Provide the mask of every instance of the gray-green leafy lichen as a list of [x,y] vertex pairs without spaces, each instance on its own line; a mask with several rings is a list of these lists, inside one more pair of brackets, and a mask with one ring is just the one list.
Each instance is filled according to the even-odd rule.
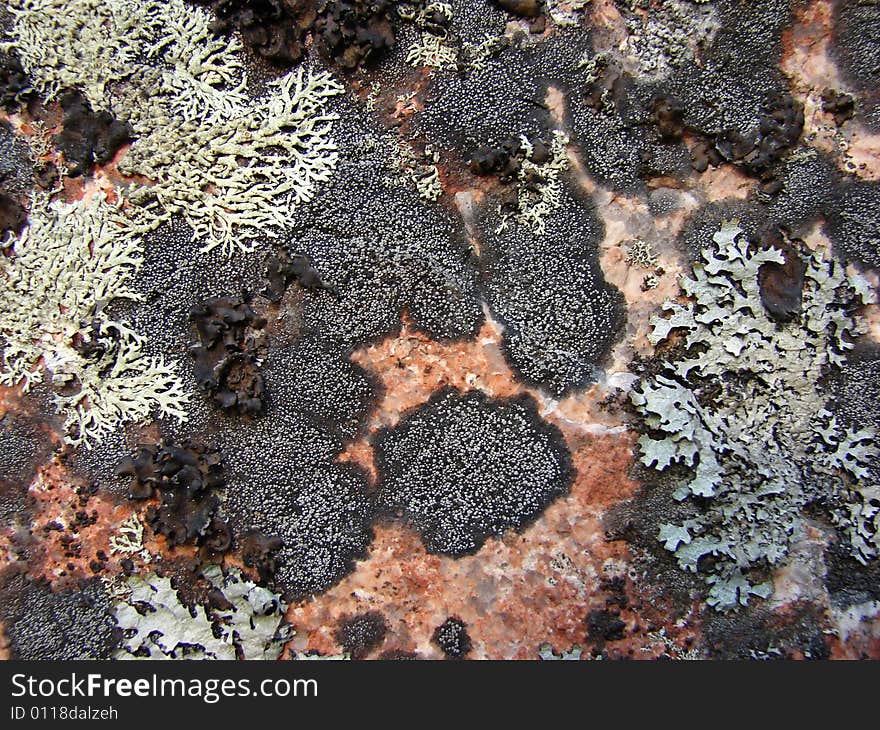
[[679,518],[661,524],[658,538],[683,569],[704,574],[710,588],[707,602],[721,610],[748,603],[749,595],[769,596],[768,571],[782,562],[802,528],[805,507],[819,503],[847,537],[855,555],[863,561],[876,557],[880,543],[876,527],[878,485],[870,464],[879,453],[872,430],[845,428],[825,409],[829,398],[824,376],[842,364],[858,327],[852,311],[871,297],[863,278],[848,275],[837,261],[825,261],[818,252],[803,256],[805,271],[799,317],[784,323],[772,319],[762,301],[759,280],[762,265],[784,263],[783,253],[775,248],[755,250],[738,226],[726,223],[714,236],[714,245],[703,249],[703,261],[693,265],[693,277],[680,282],[689,302],[665,304],[666,317],[654,316],[651,339],[655,344],[669,339],[674,330],[683,334],[684,355],[663,362],[658,373],[643,378],[630,395],[644,422],[639,442],[642,463],[659,471],[678,463],[689,467],[690,475],[673,495],[685,504]]
[[116,654],[117,659],[147,658],[152,659],[277,659],[291,635],[290,627],[282,620],[286,606],[278,595],[246,579],[236,570],[223,571],[219,566],[208,566],[202,573],[223,599],[214,601],[211,606],[198,605],[192,608],[183,604],[168,578],[151,574],[144,577],[130,576],[120,588],[121,595],[113,609],[117,624],[124,633],[123,645]]

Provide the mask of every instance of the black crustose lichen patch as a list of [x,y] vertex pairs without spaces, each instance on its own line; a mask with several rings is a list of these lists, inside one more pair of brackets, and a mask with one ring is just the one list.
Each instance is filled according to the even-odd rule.
[[350,465],[334,462],[342,443],[300,412],[278,404],[270,406],[265,416],[250,423],[230,420],[223,439],[223,451],[228,483],[225,511],[237,535],[255,529],[273,538],[272,551],[275,587],[290,601],[326,590],[354,568],[354,560],[364,556],[373,536],[371,528],[375,510],[367,491],[367,481],[363,472]]
[[[529,226],[514,222],[503,231],[487,237],[478,263],[482,271],[481,288],[494,317],[504,325],[503,349],[505,357],[518,377],[529,384],[539,386],[558,398],[595,380],[596,368],[620,333],[625,318],[623,297],[617,289],[606,282],[598,260],[598,247],[605,229],[592,206],[581,203],[563,189],[560,208],[549,216],[543,234],[536,235]],[[497,221],[504,213],[486,210],[485,230],[497,229]]]
[[26,660],[77,660],[110,658],[121,637],[112,616],[110,601],[100,579],[95,578],[84,583],[79,590],[54,592],[43,583],[16,576],[3,587],[0,604],[14,658]]
[[418,530],[428,551],[457,557],[477,551],[489,536],[498,536],[510,528],[520,529],[538,517],[551,501],[568,490],[574,473],[569,453],[559,429],[541,420],[535,402],[528,396],[494,401],[479,390],[464,394],[447,387],[403,418],[394,428],[380,432],[376,442],[377,462],[381,476],[378,488],[380,506],[390,514],[400,514]]
[[834,203],[827,212],[825,230],[835,245],[837,252],[847,259],[857,261],[867,266],[876,267],[880,266],[880,182],[875,181],[854,180],[844,182],[834,191]]
[[352,437],[361,426],[364,418],[381,393],[381,385],[370,378],[365,370],[348,359],[346,351],[314,337],[302,337],[292,346],[278,348],[269,355],[262,370],[267,384],[267,404],[296,410],[329,431]]
[[382,644],[388,631],[388,624],[384,616],[376,610],[345,617],[341,622],[335,633],[335,640],[352,659],[362,659]]
[[432,640],[443,652],[447,659],[464,659],[471,651],[473,647],[471,639],[468,633],[466,624],[459,618],[455,616],[451,616],[435,629],[432,636]]

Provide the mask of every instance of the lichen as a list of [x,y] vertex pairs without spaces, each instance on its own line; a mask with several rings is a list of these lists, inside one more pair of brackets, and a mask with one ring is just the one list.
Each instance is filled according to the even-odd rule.
[[651,243],[640,239],[636,239],[631,241],[627,249],[626,256],[627,263],[647,269],[652,269],[656,267],[658,263],[658,259]]
[[130,125],[137,139],[118,167],[124,173],[150,180],[129,195],[130,200],[144,205],[144,219],[156,224],[178,214],[184,215],[205,252],[220,246],[230,256],[235,250],[251,251],[255,239],[275,235],[288,226],[295,206],[312,199],[319,184],[329,179],[337,161],[337,150],[329,135],[335,116],[326,111],[328,100],[343,90],[326,72],[302,67],[270,83],[264,97],[248,99],[239,42],[214,38],[210,28],[210,15],[179,0],[138,2],[130,0],[74,0],[14,0],[11,45],[21,54],[25,68],[41,92],[51,100],[67,87],[81,89],[95,111],[105,110]]
[[434,69],[455,69],[458,63],[458,51],[447,43],[448,26],[453,16],[453,10],[450,3],[439,0],[424,2],[403,2],[397,4],[397,13],[400,18],[415,25],[419,33],[419,39],[410,44],[406,53],[406,63],[416,67],[423,66]]
[[291,634],[289,627],[283,620],[286,604],[274,593],[249,581],[236,568],[225,572],[217,565],[205,567],[202,574],[220,595],[210,606],[197,605],[192,608],[184,605],[169,579],[152,573],[145,576],[130,576],[123,587],[125,596],[114,604],[113,611],[117,625],[124,633],[123,645],[116,653],[116,659],[144,658],[149,659],[277,659]]
[[261,237],[277,238],[290,224],[296,207],[313,199],[319,184],[328,180],[336,165],[339,152],[329,136],[335,115],[326,111],[327,100],[342,90],[328,73],[300,68],[271,83],[267,95],[241,113],[230,117],[215,117],[204,123],[188,122],[179,127],[157,129],[153,135],[135,143],[120,165],[121,172],[148,177],[154,184],[141,188],[132,199],[147,204],[154,198],[158,206],[149,205],[158,222],[180,213],[194,231],[194,239],[202,243],[202,252],[219,247],[229,256],[237,250],[248,252]]
[[629,34],[622,45],[624,52],[634,57],[642,74],[649,77],[661,77],[667,75],[672,68],[678,67],[697,56],[712,42],[719,22],[718,15],[714,7],[689,0],[668,0],[658,7],[645,0],[624,0],[622,13]]
[[580,24],[587,10],[587,6],[591,4],[592,0],[546,0],[547,13],[551,19],[557,26],[564,27],[569,27],[576,26]]
[[418,192],[420,197],[429,201],[436,201],[442,194],[443,190],[439,175],[437,164],[440,160],[439,150],[430,145],[425,145],[424,154],[416,154],[406,140],[398,139],[395,146],[396,152],[393,162],[394,167],[404,176],[410,180]]
[[91,579],[77,589],[54,592],[43,582],[27,580],[20,576],[15,578],[6,586],[2,610],[14,658],[31,661],[60,661],[108,659],[118,644],[119,638],[114,626],[111,601],[100,579]]
[[419,531],[428,551],[457,557],[480,549],[488,537],[502,534],[506,529],[522,527],[537,517],[548,503],[568,490],[572,475],[570,456],[558,429],[542,420],[532,399],[492,400],[478,390],[463,395],[449,388],[436,392],[429,402],[414,410],[392,430],[383,431],[377,442],[377,461],[384,477],[379,489],[379,503],[391,513],[402,512]]
[[102,310],[114,299],[139,299],[130,282],[142,261],[141,242],[118,205],[110,204],[100,193],[90,202],[39,204],[35,198],[29,224],[14,243],[14,255],[0,259],[0,312],[0,333],[4,345],[0,365],[0,384],[21,385],[24,392],[43,379],[44,370],[51,374],[56,407],[65,417],[66,438],[69,443],[93,445],[124,422],[141,419],[154,412],[184,418],[187,397],[171,365],[162,357],[149,355],[145,350],[146,341],[123,322],[111,321]]
[[511,219],[531,228],[536,235],[544,234],[547,217],[561,206],[561,175],[568,168],[567,145],[570,139],[563,131],[555,130],[552,135],[547,159],[538,162],[533,159],[533,144],[524,136],[520,137],[525,157],[522,162],[517,177],[517,211],[511,215],[505,215],[496,233],[502,232],[510,223]]
[[147,563],[151,562],[152,557],[143,544],[144,526],[137,514],[134,514],[119,525],[115,533],[109,537],[109,553],[121,555],[125,558],[137,557]]
[[[689,475],[673,495],[684,504],[679,518],[661,524],[658,538],[684,569],[703,574],[710,587],[707,602],[721,610],[748,603],[749,595],[769,596],[771,583],[758,579],[783,561],[802,527],[805,507],[823,504],[831,519],[838,524],[861,561],[875,557],[880,546],[875,523],[877,484],[869,462],[879,454],[871,430],[846,428],[827,411],[826,374],[841,365],[859,329],[852,311],[871,297],[861,276],[848,276],[839,262],[823,260],[821,253],[755,249],[737,225],[723,224],[693,269],[693,277],[680,281],[688,303],[666,302],[665,317],[654,316],[651,341],[656,344],[670,339],[673,331],[682,333],[684,354],[662,362],[657,374],[643,377],[630,396],[644,421],[639,454],[643,464],[661,471],[676,463],[689,467]],[[800,256],[807,267],[799,316],[788,322],[774,321],[762,301],[758,275],[763,265],[784,263],[785,256]]]
[[582,647],[576,644],[571,646],[568,650],[563,650],[557,654],[553,649],[552,645],[548,643],[543,643],[538,649],[537,655],[540,660],[547,661],[561,660],[566,661],[577,661],[581,660],[583,653]]

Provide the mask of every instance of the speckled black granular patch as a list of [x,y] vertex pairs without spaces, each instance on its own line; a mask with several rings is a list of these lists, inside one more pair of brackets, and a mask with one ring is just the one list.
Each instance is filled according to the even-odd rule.
[[335,348],[314,338],[303,338],[293,345],[272,352],[267,359],[263,371],[268,387],[268,403],[298,410],[331,431],[336,430],[346,436],[354,436],[382,387],[370,377],[365,370],[351,361],[345,349]]
[[711,659],[774,659],[803,658],[816,660],[830,658],[830,653],[823,630],[823,617],[816,608],[809,605],[795,605],[789,614],[775,614],[763,607],[750,608],[739,613],[732,612],[724,614],[713,611],[706,615],[703,641]]
[[724,222],[735,221],[750,239],[756,239],[769,223],[766,212],[762,206],[757,206],[750,202],[737,199],[727,199],[706,204],[695,212],[688,221],[680,234],[679,239],[690,261],[702,260],[702,252],[707,246],[711,246],[713,238]]
[[363,556],[372,538],[373,504],[367,495],[365,475],[357,468],[333,462],[341,447],[337,439],[297,412],[276,407],[251,424],[230,423],[220,434],[219,441],[227,471],[227,500],[223,508],[237,534],[253,528],[280,537],[282,545],[275,555],[279,565],[275,575],[276,586],[289,598],[299,598],[325,590],[353,569],[353,561]]
[[852,352],[835,378],[834,391],[834,400],[837,414],[853,428],[872,428],[880,430],[880,413],[877,409],[877,405],[880,401],[880,347],[873,345],[869,347],[859,348]]
[[783,184],[782,191],[767,204],[768,215],[773,221],[785,226],[798,235],[804,235],[820,217],[829,214],[833,202],[836,188],[840,183],[841,176],[833,161],[820,153],[801,148],[777,170],[776,177]]
[[872,181],[853,181],[840,186],[835,195],[835,203],[828,211],[825,231],[834,244],[836,252],[847,260],[854,260],[871,267],[880,267],[880,182]]
[[30,660],[72,660],[109,658],[119,642],[120,636],[111,613],[110,601],[100,580],[94,579],[85,583],[80,590],[53,592],[44,584],[32,582],[19,576],[12,579],[3,589],[2,611],[7,635],[10,640],[15,658]]
[[33,185],[33,164],[30,158],[30,151],[24,140],[19,136],[15,134],[7,122],[3,121],[0,124],[0,187],[7,194],[17,197],[23,196],[29,192]]
[[[762,180],[762,191],[772,195],[778,188],[774,168],[785,159],[800,137],[803,125],[802,106],[788,94],[788,84],[778,65],[782,49],[782,31],[792,23],[791,0],[773,0],[757,5],[734,0],[716,2],[718,19],[710,23],[715,35],[700,40],[707,45],[694,56],[678,50],[670,69],[656,79],[632,78],[623,72],[609,91],[610,99],[589,114],[584,133],[596,135],[601,124],[611,125],[612,148],[614,139],[628,152],[639,148],[640,176],[672,175],[682,180],[686,174],[683,162],[684,148],[671,148],[654,161],[660,148],[649,142],[660,131],[668,143],[679,138],[685,128],[700,142],[692,149],[695,170],[727,160]],[[657,102],[674,115],[656,117]],[[620,88],[630,88],[624,96]]]
[[388,624],[384,616],[376,610],[366,612],[343,618],[334,635],[337,642],[352,659],[362,659],[382,644],[388,631]]
[[683,103],[685,123],[711,135],[733,131],[746,134],[757,128],[764,103],[771,94],[787,90],[787,85],[778,64],[781,53],[781,33],[791,22],[791,0],[769,0],[758,5],[741,0],[723,0],[717,4],[721,15],[717,33],[704,58],[684,64],[670,81],[671,92]]
[[517,375],[526,382],[546,389],[556,397],[595,380],[597,366],[620,333],[624,318],[623,296],[606,282],[598,262],[598,244],[605,231],[591,204],[583,204],[564,192],[561,207],[548,216],[544,233],[536,234],[527,226],[512,221],[504,232],[498,233],[499,216],[489,203],[484,215],[487,234],[480,260],[482,271],[481,286],[492,313],[505,326],[503,345],[505,356]]
[[19,412],[10,412],[0,417],[0,524],[10,525],[24,508],[24,502],[28,486],[34,478],[38,466],[48,458],[53,448],[51,436],[47,429],[41,426],[39,419]]
[[831,55],[837,62],[846,79],[860,94],[860,103],[856,107],[860,117],[876,129],[880,129],[880,42],[880,5],[874,2],[861,2],[853,0],[839,0],[835,4],[834,25],[831,48]]
[[569,453],[559,429],[541,419],[531,397],[494,401],[478,390],[464,394],[449,388],[437,392],[430,400],[405,416],[394,429],[382,431],[376,439],[377,462],[381,476],[378,491],[380,505],[391,514],[400,513],[419,531],[428,552],[460,556],[478,550],[489,536],[499,535],[509,528],[521,528],[535,519],[551,501],[568,490],[574,473]]
[[650,192],[648,200],[649,212],[655,218],[661,218],[679,210],[682,206],[683,202],[683,196],[681,192],[670,188],[659,188]]
[[244,292],[254,292],[260,290],[263,280],[262,262],[271,248],[269,241],[261,242],[254,254],[237,252],[228,258],[219,248],[207,253],[200,252],[200,244],[192,239],[192,229],[181,219],[175,218],[144,237],[143,262],[131,283],[143,301],[114,300],[107,309],[109,317],[126,320],[140,334],[146,337],[153,351],[185,359],[187,347],[194,339],[188,314],[192,307],[213,296],[239,296]]
[[583,29],[557,28],[553,34],[537,43],[524,36],[507,41],[479,67],[459,74],[448,72],[439,77],[426,96],[423,110],[414,118],[414,129],[440,148],[466,153],[483,144],[495,144],[510,136],[544,137],[557,126],[546,104],[548,90],[552,88],[564,92],[575,144],[579,146],[587,170],[601,182],[616,188],[633,189],[644,187],[644,178],[667,174],[681,176],[688,172],[689,161],[684,148],[679,142],[662,142],[647,123],[650,93],[641,94],[642,89],[630,79],[624,90],[616,94],[611,108],[596,110],[583,101],[590,85],[587,75],[580,65],[582,60],[593,55],[590,33]]
[[453,616],[446,619],[433,633],[432,640],[443,652],[448,659],[463,659],[470,653],[473,647],[471,639],[468,633],[466,624],[459,617]]
[[303,313],[304,331],[347,347],[368,343],[397,333],[404,311],[409,313],[417,327],[436,339],[458,338],[475,334],[482,322],[482,314],[474,289],[474,273],[465,267],[465,252],[452,250],[444,233],[421,229],[419,237],[412,236],[408,229],[402,229],[391,224],[383,234],[340,239],[316,234],[301,239],[298,244],[313,257],[317,265],[328,271],[328,276],[339,293],[309,292],[305,295]]
[[845,609],[851,606],[872,601],[880,601],[880,565],[875,561],[868,565],[864,565],[855,560],[846,546],[838,542],[833,542],[824,553],[824,561],[826,568],[825,584],[828,589],[832,602],[839,608]]
[[368,121],[347,98],[334,98],[332,110],[341,116],[333,132],[342,152],[338,169],[314,201],[301,207],[287,247],[310,256],[318,270],[335,291],[306,291],[303,300],[303,332],[347,349],[392,335],[399,330],[402,312],[406,312],[417,327],[435,339],[472,337],[483,323],[483,314],[475,288],[476,273],[468,265],[468,249],[460,220],[445,206],[421,199],[411,182],[392,167],[394,152],[382,130]]

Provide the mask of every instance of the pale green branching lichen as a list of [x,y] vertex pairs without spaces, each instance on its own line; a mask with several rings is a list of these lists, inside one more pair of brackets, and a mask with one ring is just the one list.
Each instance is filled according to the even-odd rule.
[[407,51],[406,62],[415,67],[425,66],[430,68],[445,69],[454,69],[457,65],[457,54],[455,50],[446,45],[443,38],[429,33],[423,33],[418,41],[412,44]]
[[561,175],[569,166],[567,151],[568,137],[563,131],[555,130],[552,137],[547,161],[539,164],[532,161],[533,145],[524,135],[520,137],[525,158],[521,163],[517,179],[517,191],[518,203],[516,212],[504,214],[496,233],[504,231],[512,219],[521,224],[529,227],[537,235],[544,234],[547,217],[562,205],[562,190]]
[[879,455],[873,431],[846,429],[824,409],[829,398],[824,376],[841,364],[859,329],[851,312],[871,299],[862,277],[848,276],[841,265],[816,253],[803,257],[806,268],[800,315],[787,324],[771,320],[760,299],[759,268],[768,262],[781,263],[784,255],[776,249],[754,250],[739,227],[725,223],[693,269],[693,278],[682,278],[681,287],[690,300],[684,304],[666,302],[666,317],[653,317],[652,343],[665,341],[675,329],[683,334],[684,356],[664,362],[659,373],[642,379],[630,396],[643,418],[644,430],[639,442],[643,464],[661,471],[676,463],[687,466],[690,474],[673,495],[689,507],[687,518],[661,524],[658,538],[686,570],[703,573],[710,586],[708,601],[720,609],[746,604],[750,595],[769,596],[771,583],[754,579],[782,562],[802,526],[804,508],[812,504],[830,505],[830,516],[846,534],[857,558],[864,561],[876,556],[879,548],[876,520],[878,487],[868,463]]
[[14,22],[10,28],[11,46],[19,53],[24,68],[41,94],[53,100],[66,88],[80,88],[95,109],[105,110],[130,123],[138,135],[149,133],[172,118],[198,121],[216,113],[231,116],[244,110],[247,98],[244,92],[245,81],[238,40],[216,39],[209,29],[210,13],[175,0],[9,0]]
[[111,555],[120,555],[126,558],[137,557],[147,563],[152,562],[152,557],[143,544],[144,526],[137,514],[128,518],[120,525],[115,534],[109,537],[109,551]]
[[116,654],[116,659],[277,659],[291,635],[290,627],[283,619],[286,605],[278,595],[244,578],[240,572],[233,569],[224,573],[219,566],[208,566],[202,573],[222,595],[230,607],[185,606],[167,578],[152,573],[144,577],[132,576],[125,581],[125,594],[114,605],[115,620],[124,634],[123,646]]
[[220,246],[229,256],[237,249],[250,252],[255,241],[264,236],[276,237],[292,223],[295,207],[314,198],[319,184],[329,180],[338,160],[337,146],[328,138],[335,115],[325,112],[326,101],[342,89],[328,74],[299,68],[271,84],[269,92],[243,115],[230,118],[214,117],[206,123],[188,122],[136,142],[118,167],[122,172],[150,177],[154,184],[142,188],[130,198],[161,220],[177,213],[184,216],[205,252]]
[[138,299],[130,280],[142,261],[141,242],[117,205],[111,205],[99,194],[89,203],[39,205],[35,198],[28,225],[14,242],[14,254],[0,259],[0,338],[2,345],[0,384],[19,385],[26,391],[48,372],[56,389],[56,407],[65,417],[66,440],[72,444],[92,445],[127,421],[138,420],[154,412],[184,418],[186,397],[172,367],[161,358],[144,354],[144,340],[123,323],[108,320],[101,312],[112,299]]
[[151,26],[150,11],[156,3],[127,0],[10,0],[7,4],[13,19],[9,32],[12,46],[19,56],[24,69],[37,90],[51,101],[67,88],[80,88],[92,104],[102,109],[111,110],[113,91],[131,78],[138,71],[137,48],[146,42]]
[[439,152],[430,145],[426,145],[423,154],[417,155],[404,139],[399,138],[393,143],[395,150],[392,160],[392,165],[399,173],[409,179],[415,186],[420,196],[425,200],[436,201],[442,194],[442,186],[437,165],[440,159]]
[[[438,0],[433,0],[428,2],[400,2],[397,7],[398,16],[403,20],[413,23],[420,33],[419,39],[411,44],[406,53],[406,63],[416,67],[422,66],[438,69],[455,69],[458,62],[458,52],[447,44],[447,29],[443,26],[452,20],[453,12],[451,4]],[[437,23],[438,19],[442,19],[442,23]]]
[[474,43],[465,41],[462,45],[462,49],[461,53],[463,65],[471,70],[476,71],[485,69],[488,60],[498,54],[508,46],[508,40],[504,35],[494,36],[490,34],[484,34],[483,40],[478,43]]
[[173,215],[183,215],[204,251],[220,247],[228,254],[251,250],[255,240],[263,236],[275,237],[290,225],[296,206],[314,198],[319,184],[328,180],[338,161],[337,147],[329,137],[335,116],[327,111],[328,100],[343,90],[328,73],[300,68],[273,82],[263,97],[253,100],[245,93],[246,81],[238,41],[215,38],[210,29],[210,13],[177,0],[12,0],[11,43],[38,89],[51,99],[66,87],[81,89],[95,110],[106,110],[131,125],[136,139],[118,167],[125,174],[147,178],[151,182],[135,190],[127,199],[146,207],[142,220],[156,224]]

